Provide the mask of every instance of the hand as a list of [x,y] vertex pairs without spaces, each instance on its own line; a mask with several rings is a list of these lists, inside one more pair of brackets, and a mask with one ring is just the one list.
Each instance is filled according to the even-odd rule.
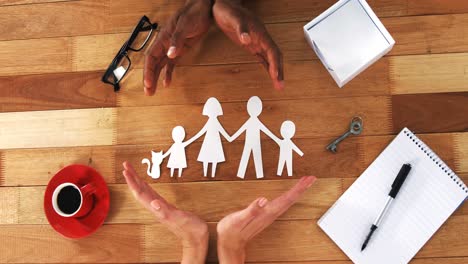
[[212,22],[211,15],[211,11],[212,7],[211,0],[187,0],[186,4],[173,16],[169,20],[167,25],[161,29],[155,41],[149,49],[145,56],[144,77],[144,90],[146,95],[154,95],[161,70],[165,67],[165,77],[163,83],[166,87],[170,85],[174,68],[176,63],[176,59],[182,56],[191,47],[198,41],[199,41],[208,30]]
[[244,48],[257,57],[269,73],[271,79],[275,88],[279,90],[283,89],[284,85],[282,54],[278,47],[272,39],[261,21],[245,8],[241,6],[240,1],[228,0],[216,0],[213,9],[213,15],[216,22],[220,29],[233,41]]
[[129,188],[136,199],[139,202],[151,212],[152,212],[158,221],[165,226],[182,241],[183,251],[183,255],[181,263],[205,263],[208,247],[208,227],[206,223],[195,215],[189,212],[181,211],[169,203],[154,190],[144,181],[138,177],[134,169],[127,161],[123,163],[124,169],[123,173]]
[[281,215],[288,210],[315,181],[317,177],[311,176],[300,178],[297,184],[288,191],[274,200],[270,202],[265,198],[259,198],[255,200],[245,209],[231,214],[223,218],[217,225],[218,239],[218,254],[220,263],[224,264],[228,263],[236,264],[245,262],[245,248],[247,243],[255,236],[261,232],[277,219]]

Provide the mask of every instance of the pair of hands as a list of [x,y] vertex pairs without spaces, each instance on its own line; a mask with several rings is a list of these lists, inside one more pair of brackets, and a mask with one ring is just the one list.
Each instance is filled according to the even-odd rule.
[[[274,200],[270,201],[262,197],[255,200],[245,209],[230,214],[223,218],[217,225],[218,241],[218,255],[220,263],[244,263],[245,259],[245,248],[248,242],[272,223],[300,198],[303,193],[315,182],[316,178],[313,176],[307,176],[300,179],[295,186]],[[197,216],[189,212],[179,210],[164,199],[142,179],[138,177],[134,169],[127,161],[123,163],[124,169],[123,174],[129,187],[136,199],[145,207],[154,214],[157,220],[166,227],[182,241],[183,251],[181,263],[204,263],[208,249],[208,227],[206,223]]]
[[144,90],[146,95],[154,95],[159,77],[165,67],[163,82],[164,86],[169,86],[171,82],[173,73],[177,60],[182,56],[197,42],[205,35],[212,23],[212,16],[220,29],[234,42],[243,47],[257,58],[267,70],[275,88],[280,90],[284,87],[282,54],[277,46],[268,33],[261,21],[241,5],[240,0],[213,0],[199,0],[187,0],[186,4],[169,20],[167,25],[160,32],[157,38],[146,54],[144,72]]

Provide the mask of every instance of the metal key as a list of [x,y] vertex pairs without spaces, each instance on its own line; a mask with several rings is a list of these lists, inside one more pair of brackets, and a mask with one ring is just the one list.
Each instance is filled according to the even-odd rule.
[[337,145],[343,140],[349,136],[352,135],[358,135],[362,132],[363,128],[363,123],[361,118],[359,117],[354,117],[351,122],[349,131],[348,131],[338,138],[331,143],[326,147],[326,149],[332,151],[330,152],[336,153],[337,149]]

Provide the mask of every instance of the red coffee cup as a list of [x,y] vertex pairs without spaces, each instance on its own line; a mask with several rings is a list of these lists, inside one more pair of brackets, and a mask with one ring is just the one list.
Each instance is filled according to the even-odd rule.
[[93,195],[95,191],[95,186],[92,184],[87,184],[82,186],[78,186],[73,183],[67,182],[59,185],[54,191],[52,197],[52,204],[54,211],[58,214],[63,217],[74,217],[76,218],[84,216],[88,214],[92,208],[94,204],[94,199]]

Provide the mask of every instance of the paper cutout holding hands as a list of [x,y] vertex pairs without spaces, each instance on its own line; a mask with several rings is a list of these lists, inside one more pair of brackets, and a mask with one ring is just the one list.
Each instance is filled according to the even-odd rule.
[[203,135],[205,135],[197,160],[203,163],[203,168],[204,176],[207,177],[209,164],[212,166],[211,177],[214,178],[216,172],[217,164],[225,161],[225,157],[221,137],[222,135],[227,141],[231,142],[245,132],[245,143],[238,170],[237,176],[244,179],[248,163],[252,152],[257,179],[258,178],[263,178],[263,168],[260,132],[264,133],[279,145],[280,151],[277,173],[280,177],[286,164],[288,176],[292,176],[293,169],[292,165],[293,151],[301,156],[305,155],[291,140],[295,133],[295,124],[290,120],[283,122],[280,132],[283,139],[276,137],[258,118],[262,111],[262,102],[259,97],[253,96],[248,100],[247,107],[247,111],[250,117],[232,137],[227,133],[217,118],[224,114],[221,105],[217,99],[212,97],[207,100],[204,106],[202,114],[208,116],[208,120],[200,131],[188,141],[183,142],[185,135],[185,129],[181,126],[176,126],[172,132],[172,136],[174,143],[166,153],[152,151],[152,163],[147,159],[143,159],[142,163],[148,165],[147,174],[154,179],[160,178],[160,165],[165,157],[170,156],[167,166],[171,172],[170,174],[172,178],[175,170],[178,169],[178,177],[181,177],[183,169],[187,168],[185,148]]
[[212,167],[211,176],[213,179],[215,176],[217,164],[225,161],[225,157],[220,135],[230,142],[232,141],[231,137],[227,133],[216,117],[223,115],[223,113],[221,105],[217,99],[211,96],[205,103],[202,114],[208,116],[208,120],[204,126],[192,139],[196,139],[200,137],[204,134],[206,134],[199,153],[197,160],[203,163],[204,176],[207,177],[208,167],[211,162]]
[[256,178],[264,178],[261,148],[260,132],[263,132],[279,145],[280,145],[280,139],[275,136],[258,118],[262,111],[262,102],[259,97],[253,96],[248,101],[247,106],[247,110],[250,117],[232,137],[232,141],[234,140],[244,132],[246,132],[244,149],[242,155],[237,175],[240,178],[244,178],[248,162],[250,158],[250,154],[252,153],[256,172]]
[[280,139],[278,144],[280,147],[280,152],[277,173],[278,176],[281,176],[285,163],[287,170],[288,176],[292,176],[293,168],[293,162],[292,164],[293,156],[293,151],[295,151],[298,155],[303,156],[304,154],[291,140],[295,133],[295,124],[291,121],[288,120],[283,122],[281,128],[280,132],[283,138],[281,141]]

